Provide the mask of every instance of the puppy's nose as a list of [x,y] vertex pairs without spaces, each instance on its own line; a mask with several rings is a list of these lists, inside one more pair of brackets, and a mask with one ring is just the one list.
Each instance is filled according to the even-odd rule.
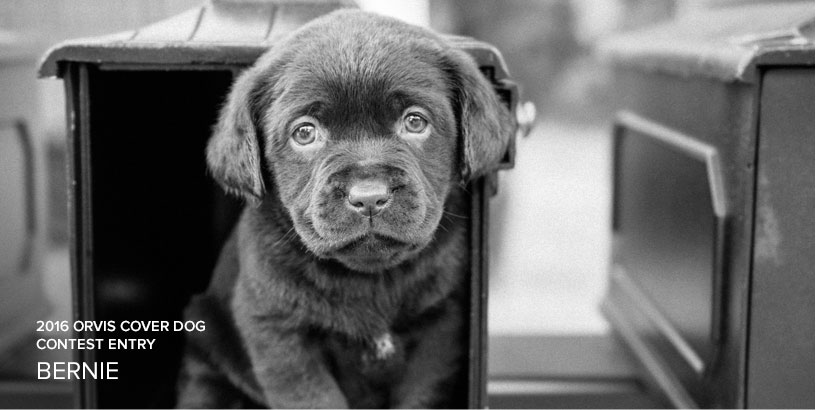
[[390,197],[388,187],[383,181],[374,179],[367,179],[354,182],[349,189],[348,198],[348,203],[353,210],[364,216],[373,217],[379,213],[388,206]]

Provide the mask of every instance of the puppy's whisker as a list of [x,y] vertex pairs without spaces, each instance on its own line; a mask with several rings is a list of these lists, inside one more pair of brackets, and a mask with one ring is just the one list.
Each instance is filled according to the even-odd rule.
[[271,247],[275,247],[286,243],[293,238],[294,238],[294,235],[289,235],[293,233],[295,229],[294,226],[288,230],[281,238],[271,245]]
[[468,219],[468,217],[460,215],[447,211],[442,210],[445,215],[454,217],[462,219]]
[[[290,234],[286,237],[286,242],[288,243],[294,241],[297,237],[297,232],[292,229]],[[301,247],[305,249],[302,245]]]

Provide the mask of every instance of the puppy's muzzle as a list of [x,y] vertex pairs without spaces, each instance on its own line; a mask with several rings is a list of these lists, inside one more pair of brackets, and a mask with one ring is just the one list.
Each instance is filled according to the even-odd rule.
[[391,201],[391,191],[386,183],[379,179],[372,179],[355,180],[348,189],[347,206],[354,211],[365,217],[371,218],[379,213],[390,205]]

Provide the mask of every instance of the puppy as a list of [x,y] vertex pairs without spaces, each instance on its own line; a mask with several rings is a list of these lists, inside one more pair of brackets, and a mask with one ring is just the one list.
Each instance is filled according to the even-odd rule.
[[206,320],[207,332],[189,334],[179,382],[178,407],[429,407],[464,406],[467,331],[464,320],[466,299],[468,204],[465,183],[495,169],[514,131],[513,120],[471,58],[432,32],[388,18],[351,10],[340,10],[310,22],[273,47],[236,80],[207,148],[207,162],[213,176],[225,189],[246,199],[249,203],[223,249],[208,291],[193,298],[184,314],[188,320]]

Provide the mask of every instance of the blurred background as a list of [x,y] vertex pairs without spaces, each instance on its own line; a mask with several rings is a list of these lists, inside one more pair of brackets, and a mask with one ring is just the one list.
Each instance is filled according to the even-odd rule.
[[[605,335],[609,330],[598,307],[606,282],[610,236],[611,154],[610,73],[592,52],[597,41],[615,33],[642,27],[711,5],[713,0],[565,0],[559,1],[427,0],[393,1],[359,0],[361,7],[444,32],[464,34],[493,44],[503,53],[512,76],[522,89],[522,101],[531,100],[539,112],[531,135],[518,141],[515,170],[500,172],[499,193],[491,202],[489,328],[491,339],[491,367],[531,353],[502,344],[502,337],[553,335]],[[1,0],[0,5],[0,161],[0,284],[8,290],[0,304],[0,380],[13,381],[29,370],[16,368],[33,343],[26,342],[36,319],[66,320],[71,318],[66,165],[65,101],[62,81],[36,78],[39,59],[49,47],[63,40],[133,30],[199,5],[202,0]],[[32,255],[31,268],[21,273],[21,261]],[[14,306],[28,306],[25,312],[14,312]],[[6,382],[0,393],[15,388]],[[33,182],[33,201],[27,192]],[[29,150],[22,136],[32,141]]]

